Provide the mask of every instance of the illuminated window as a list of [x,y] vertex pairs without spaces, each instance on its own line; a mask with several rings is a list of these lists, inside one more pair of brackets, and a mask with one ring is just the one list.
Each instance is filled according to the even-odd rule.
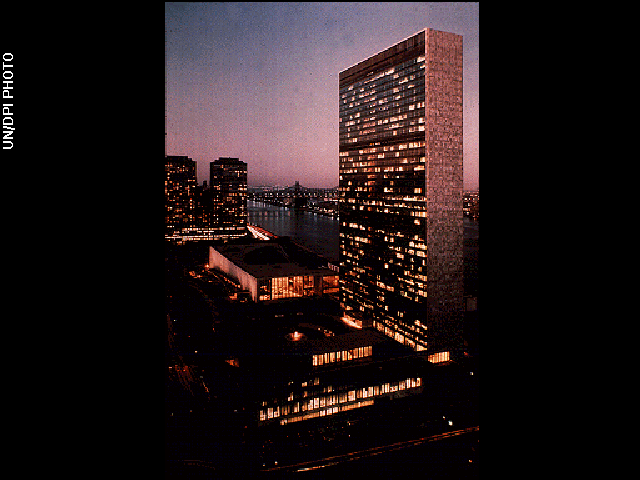
[[449,352],[447,351],[445,352],[440,352],[433,354],[428,357],[428,360],[433,363],[437,363],[449,361]]
[[332,293],[337,293],[339,290],[339,276],[323,276],[323,294]]

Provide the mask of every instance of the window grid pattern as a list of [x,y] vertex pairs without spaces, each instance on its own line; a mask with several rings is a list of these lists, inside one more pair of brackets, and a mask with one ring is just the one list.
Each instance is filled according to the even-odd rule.
[[272,290],[271,291],[271,299],[274,300],[285,298],[301,297],[306,296],[312,296],[314,293],[314,276],[292,276],[290,277],[275,277],[271,279]]
[[349,361],[372,356],[372,346],[367,346],[363,347],[358,347],[347,350],[342,350],[331,352],[326,352],[322,354],[317,354],[313,355],[312,362],[312,366],[320,366],[340,362]]
[[195,217],[195,207],[194,196],[197,184],[196,177],[196,162],[190,158],[185,156],[166,156],[165,161],[165,219],[166,233],[170,235],[177,232],[181,232],[183,228],[187,228],[194,225]]
[[277,402],[263,402],[262,407],[258,412],[259,421],[263,422],[281,417],[280,424],[296,422],[362,407],[372,405],[376,397],[387,396],[392,396],[398,392],[408,391],[422,387],[423,381],[421,377],[409,377],[402,380],[355,388],[351,387],[341,387],[336,389],[331,386],[326,387],[311,396],[307,390],[302,392],[302,398],[290,394],[282,405]]
[[[339,139],[340,289],[340,301],[346,316],[355,318],[358,324],[371,325],[395,340],[419,351],[438,347],[439,339],[452,337],[462,306],[462,36],[426,29],[421,32],[340,73],[339,96]],[[437,327],[428,330],[427,324]]]
[[[409,325],[405,328],[398,313],[415,307],[409,303],[421,304],[427,296],[427,254],[425,232],[426,211],[425,196],[425,38],[422,32],[378,56],[383,59],[377,68],[349,76],[349,71],[341,75],[340,94],[340,173],[340,269],[344,274],[341,279],[341,303],[348,315],[357,318],[356,323],[374,326],[396,340],[413,348],[426,345],[425,339]],[[386,331],[377,325],[388,325]]]

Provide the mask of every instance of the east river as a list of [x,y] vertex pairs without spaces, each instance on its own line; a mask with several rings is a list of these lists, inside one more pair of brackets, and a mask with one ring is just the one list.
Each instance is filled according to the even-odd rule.
[[257,225],[278,236],[287,236],[296,242],[323,256],[332,262],[337,263],[339,252],[339,220],[330,216],[322,215],[290,208],[275,206],[263,203],[248,201],[248,220],[250,224]]

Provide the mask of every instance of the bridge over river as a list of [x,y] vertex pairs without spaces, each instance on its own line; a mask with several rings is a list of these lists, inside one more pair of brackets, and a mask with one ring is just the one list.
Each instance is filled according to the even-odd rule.
[[294,185],[281,187],[277,186],[273,187],[248,187],[248,200],[270,204],[270,205],[301,208],[333,210],[337,213],[338,195],[338,187],[326,188],[317,188],[301,186],[298,181]]

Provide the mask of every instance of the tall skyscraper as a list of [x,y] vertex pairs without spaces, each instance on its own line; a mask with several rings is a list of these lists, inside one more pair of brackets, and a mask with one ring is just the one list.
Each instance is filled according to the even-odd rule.
[[210,183],[209,190],[211,197],[211,227],[215,226],[224,235],[246,235],[248,214],[247,205],[247,163],[241,161],[237,158],[220,157],[217,161],[210,162]]
[[195,203],[194,194],[197,183],[196,180],[196,162],[186,156],[165,156],[165,234],[170,236],[176,233],[181,233],[183,228],[187,228],[193,226],[195,219],[194,215],[195,211]]
[[339,73],[339,110],[340,270],[341,300],[345,321],[359,326],[372,326],[399,342],[426,353],[431,361],[446,361],[456,351],[463,308],[463,216],[462,203],[463,171],[463,83],[463,45],[461,36],[427,28]]

